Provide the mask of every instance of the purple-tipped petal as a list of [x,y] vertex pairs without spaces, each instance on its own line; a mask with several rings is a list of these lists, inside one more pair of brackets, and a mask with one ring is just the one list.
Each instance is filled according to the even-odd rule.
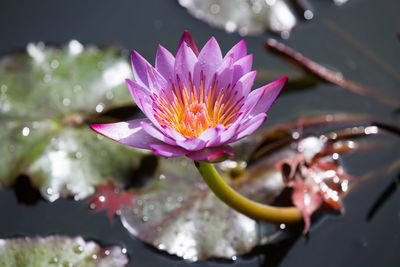
[[157,116],[155,112],[154,111],[153,102],[151,101],[140,99],[142,107],[143,107],[142,111],[155,127],[159,129],[162,133],[163,132],[163,128],[157,120],[156,117]]
[[257,72],[253,71],[246,74],[238,80],[236,84],[233,89],[234,91],[237,90],[238,92],[238,96],[240,97],[244,96],[248,96],[254,83],[255,77],[256,77],[256,73]]
[[225,144],[229,142],[235,135],[240,125],[240,123],[239,123],[241,119],[239,117],[236,122],[230,126],[221,133],[220,142],[221,144]]
[[179,147],[173,146],[166,144],[152,144],[154,145],[150,145],[152,151],[157,155],[165,157],[176,157],[185,155],[189,152]]
[[259,101],[261,98],[264,92],[263,88],[261,88],[251,91],[247,98],[246,98],[244,106],[242,110],[243,114],[243,117],[247,117],[248,115],[253,109]]
[[168,81],[171,77],[172,80],[174,77],[174,69],[175,57],[166,49],[163,46],[159,45],[157,51],[155,63],[155,67],[158,72]]
[[204,77],[205,81],[205,88],[208,88],[213,78],[216,71],[222,62],[222,56],[220,48],[216,40],[213,36],[205,45],[200,52],[198,56],[198,60],[194,68],[194,83],[197,87],[200,85],[201,73]]
[[262,90],[263,93],[252,110],[251,109],[250,115],[255,115],[259,113],[263,113],[267,112],[267,111],[277,98],[281,92],[287,81],[288,80],[286,76],[283,77],[262,87],[255,90]]
[[188,139],[180,140],[176,140],[177,145],[178,145],[186,150],[190,151],[194,151],[199,150],[205,147],[206,143],[205,141],[198,138],[186,138]]
[[134,78],[137,83],[145,87],[149,87],[148,86],[147,67],[150,66],[151,68],[151,64],[146,61],[137,51],[133,50],[131,52],[131,63],[133,71]]
[[105,136],[122,144],[137,148],[150,149],[150,145],[155,144],[161,143],[160,141],[154,138],[145,132],[141,125],[141,121],[148,122],[147,118],[123,122],[106,124],[94,124],[90,127],[95,131]]
[[140,99],[143,98],[145,98],[149,96],[149,94],[148,90],[135,82],[129,79],[125,79],[126,83],[130,91],[132,97],[137,106],[143,111],[143,107],[142,107]]
[[181,45],[177,52],[175,59],[174,70],[174,75],[177,75],[173,78],[175,79],[179,79],[180,80],[176,80],[176,86],[180,84],[188,89],[191,82],[189,76],[194,77],[190,76],[193,74],[194,67],[197,61],[197,56],[193,53],[192,49],[185,45]]
[[221,133],[224,131],[225,127],[221,124],[217,124],[216,127],[210,128],[205,130],[199,137],[199,139],[204,140],[206,143],[206,147],[219,146],[221,143],[220,138],[221,140]]
[[166,136],[157,129],[150,124],[142,120],[141,125],[143,128],[143,130],[151,136],[163,142],[171,145],[176,146],[176,142],[170,138]]
[[232,84],[236,81],[233,81],[233,76],[234,70],[233,65],[233,61],[232,57],[226,57],[223,61],[219,67],[216,72],[216,86],[217,86],[216,90],[217,94],[220,90],[228,87],[228,85],[234,85]]
[[228,51],[225,57],[232,56],[233,56],[233,60],[236,61],[247,55],[247,51],[246,44],[244,40],[242,40],[240,41]]
[[239,127],[236,133],[236,136],[231,140],[232,142],[243,138],[251,134],[260,127],[267,117],[266,113],[261,113],[243,122]]
[[148,87],[151,92],[154,92],[158,94],[158,95],[161,93],[162,89],[165,89],[169,87],[169,83],[167,81],[156,69],[151,66],[146,66],[147,77],[148,83]]
[[233,156],[234,152],[234,150],[229,146],[225,145],[223,146],[206,148],[201,150],[192,152],[186,155],[188,157],[192,159],[197,161],[214,162],[219,162],[224,160],[228,158],[229,157]]
[[182,45],[184,45],[190,48],[196,56],[196,58],[199,54],[198,50],[192,37],[188,31],[184,31],[179,42],[176,53],[177,54]]
[[250,72],[251,70],[252,65],[253,61],[253,55],[251,54],[242,58],[235,62],[234,61],[233,67],[234,71],[233,78],[234,82],[235,82],[241,78],[244,75]]
[[169,127],[164,127],[162,131],[168,136],[172,139],[176,141],[180,140],[181,141],[185,140],[186,139],[183,135],[179,133],[175,130]]

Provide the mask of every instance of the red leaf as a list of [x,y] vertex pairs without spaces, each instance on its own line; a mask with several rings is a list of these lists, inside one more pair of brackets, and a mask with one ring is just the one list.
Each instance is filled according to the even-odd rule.
[[133,206],[134,204],[131,198],[136,194],[133,192],[125,191],[117,189],[112,181],[109,181],[107,184],[103,185],[96,186],[96,193],[91,196],[87,201],[87,203],[90,203],[90,208],[95,212],[106,211],[108,217],[111,223],[113,223],[113,217],[118,214],[122,206],[125,205]]

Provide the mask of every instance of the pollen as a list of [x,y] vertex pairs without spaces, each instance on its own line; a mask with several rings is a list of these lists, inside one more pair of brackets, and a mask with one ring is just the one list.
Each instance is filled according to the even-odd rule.
[[171,82],[172,89],[170,93],[166,93],[164,89],[161,96],[153,93],[152,97],[153,103],[153,108],[155,119],[159,122],[162,127],[169,127],[175,130],[187,138],[199,137],[206,129],[214,127],[218,124],[221,124],[227,128],[241,115],[240,111],[242,106],[244,97],[239,98],[237,91],[233,90],[231,85],[218,89],[214,79],[209,87],[205,88],[204,78],[201,80],[199,88],[195,87],[192,82],[189,82],[189,86],[185,87],[180,83],[177,85]]

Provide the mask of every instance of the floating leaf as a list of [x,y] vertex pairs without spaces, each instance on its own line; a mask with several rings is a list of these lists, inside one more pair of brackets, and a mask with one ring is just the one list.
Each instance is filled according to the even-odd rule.
[[291,30],[297,23],[297,19],[292,10],[289,6],[286,1],[280,0],[257,0],[253,1],[231,0],[179,0],[178,2],[190,12],[195,17],[207,22],[212,25],[224,29],[228,32],[238,31],[240,35],[258,35],[263,33],[268,30],[278,33],[287,38]]
[[121,248],[116,246],[102,248],[93,241],[87,242],[81,237],[71,238],[63,236],[50,236],[45,238],[39,237],[29,238],[31,237],[20,238],[0,239],[0,265],[4,267],[12,267],[16,266],[33,267],[39,266],[43,267],[52,266],[86,266],[84,267],[98,266],[109,267],[107,266],[120,267],[128,266],[128,258]]
[[133,149],[127,149],[113,142],[105,140],[90,130],[87,123],[94,115],[99,116],[103,110],[122,105],[130,98],[123,79],[130,76],[130,67],[118,48],[110,47],[101,50],[90,46],[85,48],[78,42],[74,40],[62,48],[45,47],[42,43],[27,45],[27,53],[17,53],[0,59],[0,122],[2,126],[0,149],[0,185],[5,186],[11,185],[19,174],[24,173],[30,177],[34,186],[39,188],[45,198],[53,201],[60,196],[74,195],[80,199],[93,193],[94,185],[104,183],[110,178],[119,184],[138,160],[138,152]]
[[[212,257],[218,257],[231,259],[248,252],[260,242],[257,222],[233,210],[221,201],[211,192],[198,174],[192,161],[182,159],[162,159],[155,175],[156,179],[149,182],[133,199],[135,203],[134,207],[126,206],[122,208],[121,217],[124,226],[135,236],[159,249],[191,261],[203,260]],[[240,192],[246,195],[251,195],[255,199],[270,203],[283,189],[283,185],[279,171],[275,170],[270,173],[266,172],[252,173],[251,181],[239,187]],[[276,225],[264,224],[265,235],[279,234]],[[224,174],[228,177],[229,162],[219,168],[225,168]]]

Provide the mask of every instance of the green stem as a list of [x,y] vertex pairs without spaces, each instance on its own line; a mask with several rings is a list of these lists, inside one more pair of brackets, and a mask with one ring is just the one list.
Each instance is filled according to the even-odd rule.
[[243,214],[253,219],[275,223],[294,223],[302,220],[302,216],[300,210],[295,207],[276,207],[263,204],[253,201],[241,195],[229,186],[221,177],[211,163],[208,163],[195,161],[196,166],[206,183],[216,196],[230,207]]

